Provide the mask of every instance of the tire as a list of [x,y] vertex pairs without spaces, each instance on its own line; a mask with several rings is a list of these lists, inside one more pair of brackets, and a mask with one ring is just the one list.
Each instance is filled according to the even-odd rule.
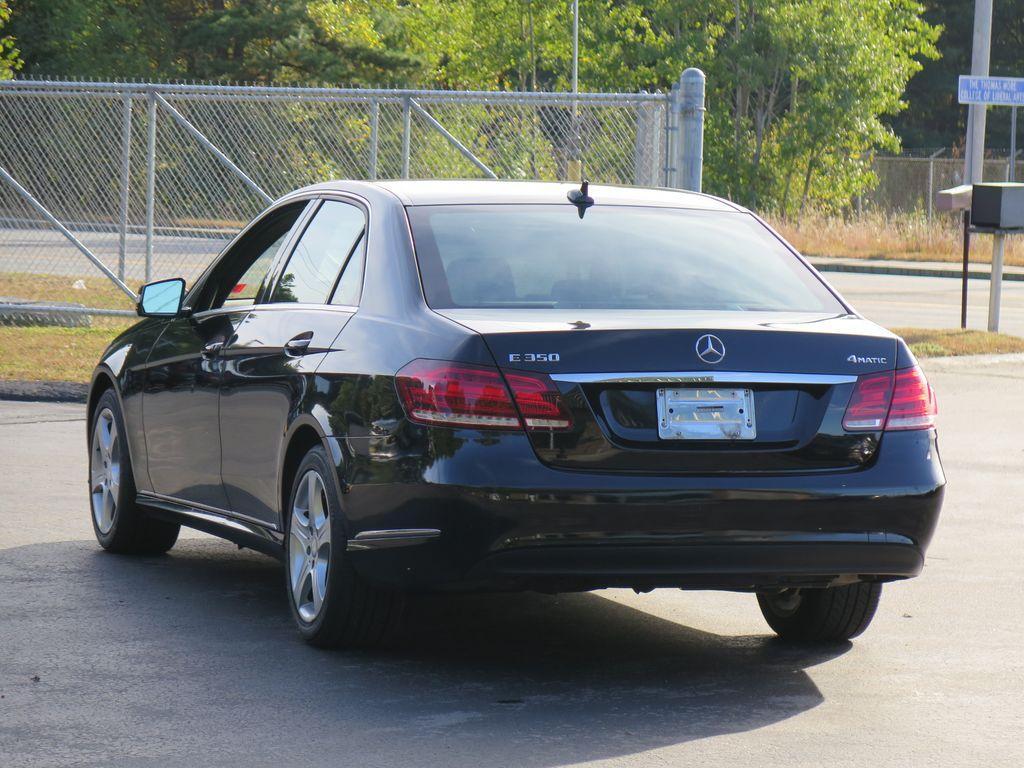
[[804,643],[845,641],[854,638],[866,630],[876,612],[882,588],[880,583],[858,582],[850,585],[821,589],[789,590],[758,594],[758,603],[768,624],[784,640]]
[[285,584],[291,612],[300,633],[307,642],[318,647],[337,648],[376,647],[389,638],[399,622],[403,601],[400,593],[371,585],[357,574],[346,555],[347,535],[333,466],[321,446],[310,449],[299,465],[283,518],[286,524],[285,539]]
[[175,543],[180,529],[180,525],[151,518],[136,504],[136,489],[126,437],[127,433],[118,398],[113,390],[108,389],[98,400],[90,425],[89,440],[89,495],[92,526],[99,543],[106,551],[123,554],[152,555],[166,553]]

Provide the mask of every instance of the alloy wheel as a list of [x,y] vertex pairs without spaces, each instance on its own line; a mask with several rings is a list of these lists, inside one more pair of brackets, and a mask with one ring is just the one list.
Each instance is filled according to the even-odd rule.
[[327,578],[331,555],[330,521],[324,480],[316,470],[309,470],[300,480],[292,505],[289,530],[289,581],[292,599],[302,620],[308,623],[313,622],[321,612],[326,592]]
[[117,510],[117,503],[121,479],[121,444],[115,418],[110,408],[104,408],[96,418],[92,439],[90,470],[91,505],[95,523],[101,534],[108,534],[112,527]]
[[783,589],[778,592],[768,596],[768,603],[772,612],[783,619],[794,615],[799,609],[803,603],[803,595],[799,589]]

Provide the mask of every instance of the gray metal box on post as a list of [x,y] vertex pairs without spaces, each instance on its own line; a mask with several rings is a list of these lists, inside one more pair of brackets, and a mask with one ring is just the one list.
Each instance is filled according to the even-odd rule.
[[985,183],[973,185],[971,208],[971,222],[973,226],[988,229],[1024,229],[1024,183]]

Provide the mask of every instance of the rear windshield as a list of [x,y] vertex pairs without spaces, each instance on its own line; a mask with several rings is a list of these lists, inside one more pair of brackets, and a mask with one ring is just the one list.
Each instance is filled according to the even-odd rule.
[[568,205],[475,205],[410,207],[409,214],[427,303],[434,308],[550,308],[844,312],[844,308],[816,277],[776,237],[748,213],[595,205],[580,219],[574,206]]

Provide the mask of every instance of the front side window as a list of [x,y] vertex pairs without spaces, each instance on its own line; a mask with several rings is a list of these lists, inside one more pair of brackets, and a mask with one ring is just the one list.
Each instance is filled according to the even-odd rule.
[[548,308],[845,312],[839,301],[775,236],[747,212],[608,206],[597,204],[580,219],[573,205],[481,205],[412,207],[408,210],[427,303],[433,308]]
[[254,303],[265,283],[275,259],[288,240],[292,230],[309,201],[301,201],[271,211],[256,223],[224,254],[205,279],[193,306],[195,311],[212,309],[249,306]]
[[271,302],[291,302],[317,304],[326,304],[331,296],[346,264],[361,242],[365,228],[365,216],[361,208],[344,202],[327,200],[321,206],[301,236],[271,296]]

